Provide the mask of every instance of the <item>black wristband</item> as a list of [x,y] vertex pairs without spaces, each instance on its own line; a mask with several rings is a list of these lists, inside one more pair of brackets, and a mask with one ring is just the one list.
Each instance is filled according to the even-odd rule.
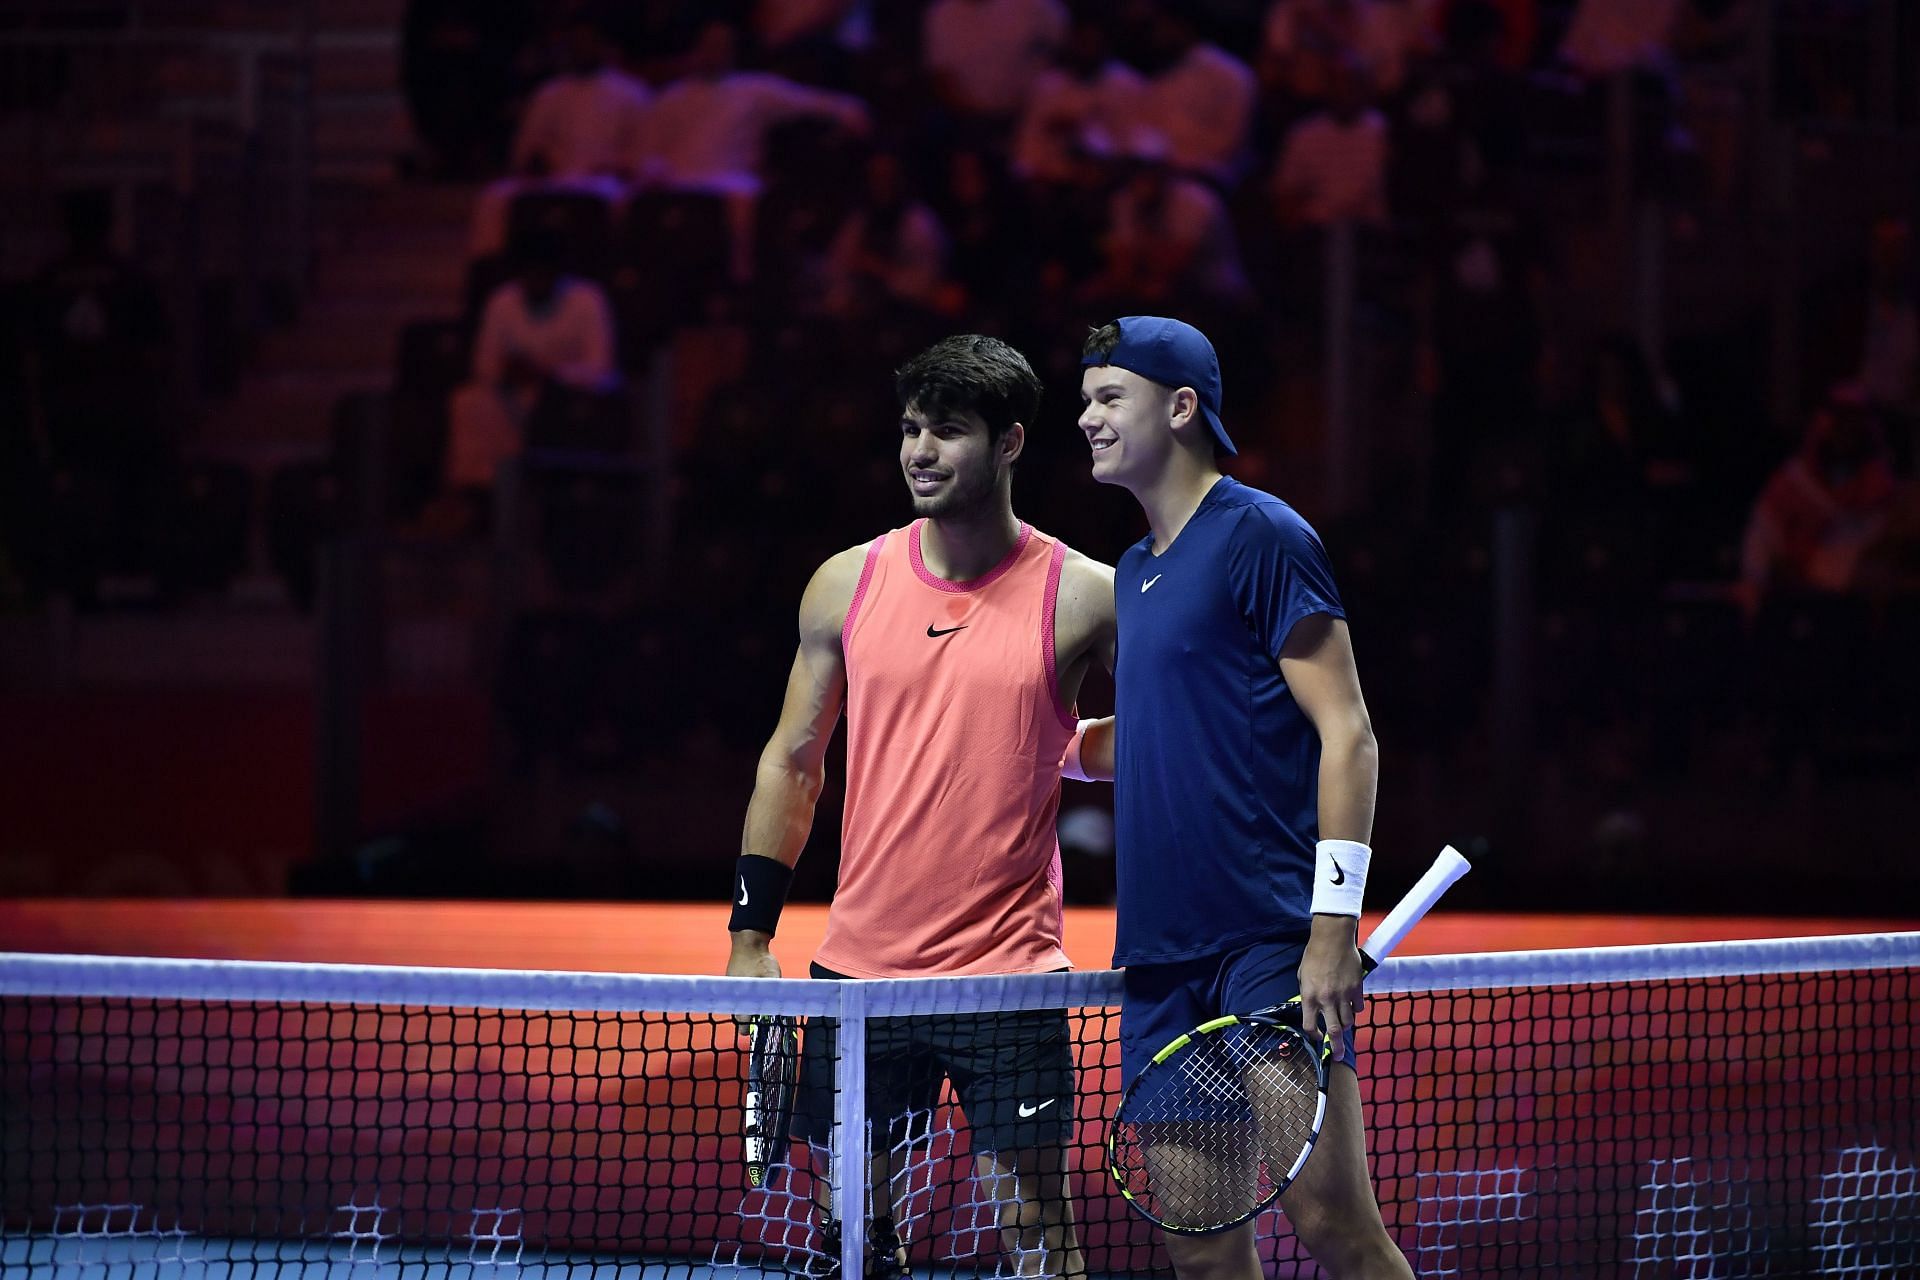
[[738,858],[732,898],[733,904],[729,926],[729,931],[755,930],[773,936],[793,877],[793,869],[775,859],[755,854],[743,854]]

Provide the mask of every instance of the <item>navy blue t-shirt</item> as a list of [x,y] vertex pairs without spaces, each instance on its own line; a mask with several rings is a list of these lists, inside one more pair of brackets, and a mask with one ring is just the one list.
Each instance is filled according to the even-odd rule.
[[1187,960],[1309,929],[1318,800],[1319,737],[1282,677],[1277,660],[1294,625],[1315,613],[1345,618],[1324,546],[1309,525],[1285,502],[1227,477],[1216,483],[1164,554],[1153,555],[1151,535],[1127,550],[1117,565],[1116,766],[1117,966]]

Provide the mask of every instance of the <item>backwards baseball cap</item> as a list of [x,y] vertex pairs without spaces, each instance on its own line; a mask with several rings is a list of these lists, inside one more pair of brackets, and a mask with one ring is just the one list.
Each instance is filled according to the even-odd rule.
[[1115,321],[1121,339],[1107,356],[1091,353],[1082,356],[1082,367],[1109,365],[1122,368],[1169,387],[1193,387],[1199,399],[1199,407],[1219,448],[1231,457],[1238,454],[1220,419],[1221,379],[1217,355],[1210,341],[1196,327],[1176,319],[1148,316],[1128,316]]

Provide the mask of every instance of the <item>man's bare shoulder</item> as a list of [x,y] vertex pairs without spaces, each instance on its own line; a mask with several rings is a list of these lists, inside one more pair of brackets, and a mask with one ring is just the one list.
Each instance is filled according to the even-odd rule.
[[873,539],[835,553],[815,570],[802,597],[800,619],[803,638],[818,636],[837,636],[842,628]]
[[816,570],[810,586],[825,583],[844,586],[850,596],[857,583],[868,553],[877,539],[870,539],[837,552],[822,563]]
[[1114,579],[1115,571],[1113,567],[1068,547],[1062,565],[1060,591],[1062,599],[1071,599],[1075,604],[1111,616],[1113,609]]
[[1076,658],[1092,649],[1106,665],[1111,665],[1116,622],[1114,588],[1114,571],[1112,567],[1069,548],[1063,562],[1055,615],[1056,643],[1063,658]]

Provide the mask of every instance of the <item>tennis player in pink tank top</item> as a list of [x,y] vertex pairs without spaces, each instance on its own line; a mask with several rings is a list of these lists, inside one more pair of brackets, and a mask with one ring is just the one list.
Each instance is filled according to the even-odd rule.
[[[840,870],[826,935],[810,971],[823,979],[1035,972],[1062,969],[1060,865],[1055,823],[1063,763],[1077,771],[1075,700],[1091,663],[1114,664],[1113,571],[1019,520],[1012,509],[1011,482],[1042,388],[1025,357],[997,339],[965,334],[940,341],[898,370],[899,462],[917,520],[831,557],[815,573],[800,602],[800,642],[776,730],[760,759],[734,880],[729,975],[780,977],[770,941],[823,784],[823,757],[844,705],[848,722],[847,787]],[[1019,1275],[1084,1276],[1065,1171],[1074,1107],[1073,1067],[1064,1011],[890,1020],[869,1029],[868,1093],[875,1148],[869,1186],[894,1189],[869,1225],[871,1275],[904,1274],[906,1229],[896,1222],[901,1191],[885,1153],[904,1141],[906,1113],[931,1110],[949,1079],[966,1115],[981,1179],[1001,1205],[1001,1241]],[[831,1117],[832,1033],[814,1027],[806,1037],[793,1133],[821,1160]],[[838,1259],[838,1230],[821,1207],[819,1252]]]

